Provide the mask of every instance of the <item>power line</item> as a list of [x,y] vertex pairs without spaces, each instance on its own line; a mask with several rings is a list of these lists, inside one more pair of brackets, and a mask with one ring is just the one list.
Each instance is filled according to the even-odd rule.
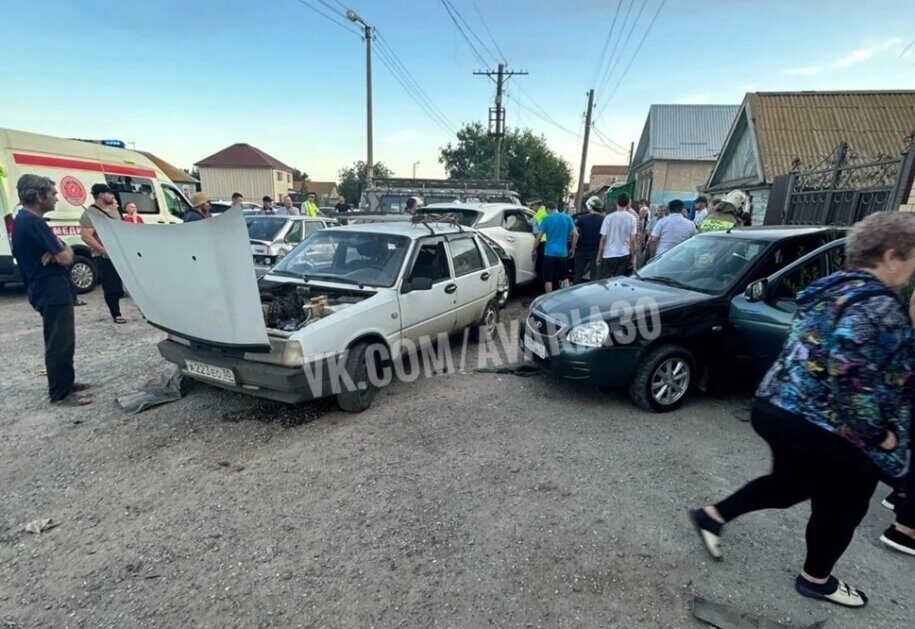
[[388,42],[376,29],[377,41],[379,45],[378,51],[382,51],[387,55],[394,66],[399,72],[401,76],[417,97],[423,100],[428,108],[440,124],[449,129],[452,134],[454,126],[444,113],[434,102],[428,94],[420,85],[413,75],[409,71]]
[[506,55],[502,51],[497,41],[490,30],[487,21],[483,16],[475,0],[473,0],[473,6],[478,17],[482,23],[487,34],[498,52],[503,63],[507,63]]
[[636,21],[629,27],[629,16],[636,0],[630,0],[620,31],[615,43],[606,68],[600,80],[597,88],[599,94],[603,95],[603,91],[606,87],[609,81],[619,64],[620,59],[626,51],[626,34],[635,27],[647,0],[643,0]]
[[596,127],[596,125],[592,123],[592,130],[602,142],[604,147],[618,154],[624,154],[628,153],[628,149],[620,145],[608,137]]
[[464,25],[467,30],[485,52],[493,59],[497,59],[497,55],[495,55],[477,34],[473,28],[463,16],[457,7],[449,0],[442,0],[443,2],[447,2],[456,16]]
[[472,41],[463,28],[453,12],[447,1],[448,0],[441,0],[441,3],[445,8],[449,15],[449,16],[468,45],[473,53],[479,61],[481,65],[486,66],[488,65],[487,61],[482,56],[474,45]]
[[622,4],[622,0],[618,0],[617,3],[616,11],[613,18],[610,29],[606,38],[593,75],[589,84],[593,87],[596,87],[595,83],[601,74],[601,70],[603,67],[608,47],[612,37],[619,12]]
[[349,8],[337,0],[334,0],[335,4],[336,4],[341,7],[342,11],[345,14],[348,10],[349,12]]
[[324,0],[316,0],[321,4],[325,6],[330,12],[341,16],[342,17],[346,18],[346,11],[349,10],[344,7],[342,11],[336,8]]
[[426,115],[444,131],[450,136],[455,133],[444,120],[440,118],[438,114],[416,94],[414,89],[404,77],[387,51],[384,48],[380,47],[376,49],[379,58],[407,94],[423,111]]
[[329,20],[345,30],[356,35],[361,36],[361,33],[344,22],[339,20],[331,15],[326,14],[318,8],[303,0],[296,0],[300,3],[314,12]]

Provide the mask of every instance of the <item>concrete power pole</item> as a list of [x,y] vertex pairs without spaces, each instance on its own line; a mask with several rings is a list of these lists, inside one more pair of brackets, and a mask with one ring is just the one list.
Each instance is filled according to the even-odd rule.
[[575,203],[575,210],[580,211],[582,207],[582,201],[584,181],[586,166],[590,132],[594,93],[592,88],[588,93],[588,101],[581,160],[578,185]]
[[501,175],[501,153],[502,141],[505,135],[505,110],[502,106],[503,87],[505,82],[512,76],[519,75],[528,75],[527,71],[506,71],[504,63],[499,63],[497,71],[477,71],[472,74],[487,76],[491,78],[495,75],[496,89],[495,106],[490,108],[489,123],[489,136],[494,140],[493,178],[499,180]]
[[354,11],[348,10],[346,14],[347,18],[353,22],[357,22],[363,26],[364,30],[364,36],[366,43],[366,68],[367,128],[367,152],[366,175],[366,182],[369,183],[373,180],[373,169],[374,165],[373,150],[373,123],[372,90],[372,65],[371,44],[373,36],[372,33],[373,29]]

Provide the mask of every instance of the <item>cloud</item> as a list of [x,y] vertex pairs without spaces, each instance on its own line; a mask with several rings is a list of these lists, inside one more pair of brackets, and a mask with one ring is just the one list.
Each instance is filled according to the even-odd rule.
[[798,67],[786,70],[787,74],[795,76],[812,76],[820,74],[824,71],[824,67],[819,65],[812,66]]
[[862,48],[853,51],[850,53],[832,62],[831,66],[834,68],[845,68],[855,64],[870,60],[875,55],[876,51],[874,48]]

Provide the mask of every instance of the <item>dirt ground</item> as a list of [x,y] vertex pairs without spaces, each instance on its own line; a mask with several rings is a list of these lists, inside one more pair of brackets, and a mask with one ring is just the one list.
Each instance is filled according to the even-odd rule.
[[[898,628],[915,626],[915,561],[885,551],[876,541],[892,517],[878,502],[887,491],[881,486],[866,520],[836,572],[872,596],[868,609],[851,612],[796,596],[792,581],[802,559],[806,507],[751,515],[727,527],[724,562],[712,564],[685,519],[685,507],[720,497],[768,467],[767,451],[746,422],[748,398],[695,396],[677,413],[656,416],[636,410],[625,397],[535,378],[462,372],[391,386],[380,393],[369,412],[348,415],[323,402],[286,409],[201,385],[180,401],[136,415],[125,415],[113,402],[119,394],[172,373],[153,345],[163,334],[144,324],[128,300],[128,326],[109,322],[99,290],[77,312],[77,378],[96,384],[94,405],[81,409],[52,409],[45,401],[40,320],[18,288],[0,290],[0,488],[0,629],[99,627],[701,627],[688,611],[691,599],[699,595],[777,620],[806,624],[829,617],[831,628]],[[22,531],[25,522],[51,517],[59,526],[38,536]],[[517,301],[506,312],[517,317],[523,310]]]

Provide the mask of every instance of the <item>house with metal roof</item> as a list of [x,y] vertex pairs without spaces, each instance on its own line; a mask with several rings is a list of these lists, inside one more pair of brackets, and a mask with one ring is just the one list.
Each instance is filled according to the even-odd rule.
[[195,163],[199,170],[201,189],[213,199],[229,200],[234,192],[239,192],[248,199],[259,201],[266,194],[277,200],[289,192],[293,191],[293,168],[257,148],[245,143],[237,143]]
[[897,156],[907,148],[906,138],[915,131],[915,91],[838,91],[834,92],[756,92],[747,94],[734,119],[715,165],[703,190],[714,195],[739,188],[750,195],[750,208],[754,223],[759,222],[766,208],[774,179],[795,169],[803,170],[822,162],[834,153],[841,143],[846,143],[851,151],[864,157]]
[[200,190],[200,182],[190,174],[154,154],[144,151],[138,151],[149,159],[174,183],[181,189],[185,196],[189,198],[196,192]]
[[634,183],[634,196],[638,199],[648,199],[652,205],[665,204],[677,198],[689,203],[698,195],[698,189],[706,183],[739,107],[735,105],[670,105],[656,104],[651,107],[629,170],[628,181]]

